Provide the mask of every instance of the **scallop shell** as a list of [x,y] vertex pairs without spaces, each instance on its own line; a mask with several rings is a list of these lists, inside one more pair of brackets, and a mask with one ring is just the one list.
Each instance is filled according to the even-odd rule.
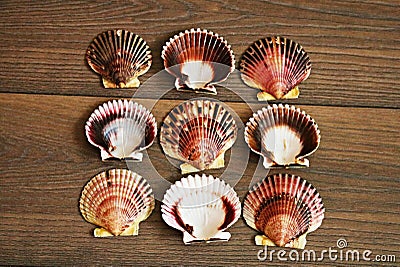
[[94,71],[102,76],[103,84],[105,88],[126,88],[139,87],[140,82],[137,78],[148,71],[152,63],[152,56],[149,47],[141,37],[126,30],[111,30],[102,33],[97,36],[88,47],[86,54],[86,59],[89,65]]
[[154,197],[150,186],[144,178],[137,174],[128,170],[122,169],[113,169],[101,173],[92,178],[86,185],[83,190],[80,200],[80,211],[85,220],[101,227],[94,230],[94,236],[97,237],[138,235],[139,223],[145,220],[151,213],[155,205]]
[[157,126],[156,121],[152,113],[143,106],[135,102],[126,100],[113,100],[100,105],[91,115],[86,124],[86,135],[89,142],[96,147],[100,148],[102,160],[110,158],[117,158],[119,159],[130,158],[141,161],[142,159],[142,153],[139,152],[145,149],[153,143],[157,132]]
[[232,146],[236,139],[237,133],[237,127],[235,121],[230,113],[218,102],[206,100],[195,100],[185,102],[173,109],[165,119],[161,128],[160,141],[165,154],[181,161],[185,163],[180,166],[183,173],[195,172],[200,170],[220,168],[224,166],[224,153]]
[[257,96],[260,101],[267,100],[297,98],[299,94],[298,84],[307,79],[311,71],[311,62],[308,55],[304,50],[301,45],[289,39],[275,36],[264,39],[258,40],[247,49],[243,55],[240,65],[241,76],[244,83],[251,87],[257,88],[261,90]]
[[287,167],[292,166],[309,166],[309,161],[305,157],[316,151],[320,142],[320,132],[316,123],[312,118],[303,111],[293,106],[278,104],[280,105],[274,105],[263,108],[256,113],[254,113],[252,118],[247,122],[245,130],[245,140],[252,151],[264,157],[264,165],[266,168],[283,166]]
[[277,174],[268,177],[254,186],[244,199],[243,216],[246,222],[250,227],[263,233],[264,235],[256,236],[255,240],[257,245],[273,245],[304,249],[306,242],[306,235],[311,232],[316,230],[321,224],[324,217],[325,209],[323,205],[322,199],[316,189],[309,183],[305,180],[297,176],[286,174]]
[[241,210],[241,204],[237,195],[233,188],[220,179],[203,174],[202,176],[197,175],[193,176],[189,176],[178,181],[167,190],[164,196],[162,207],[162,217],[168,225],[183,232],[183,242],[187,244],[204,241],[208,242],[215,241],[228,241],[231,236],[229,232],[224,231],[234,224],[240,216]]
[[225,39],[210,31],[198,29],[191,29],[176,35],[167,42],[163,49],[161,57],[164,61],[164,66],[169,73],[176,77],[175,85],[178,90],[191,89],[197,92],[200,91],[216,94],[216,90],[214,84],[225,80],[235,69],[235,61],[233,52]]

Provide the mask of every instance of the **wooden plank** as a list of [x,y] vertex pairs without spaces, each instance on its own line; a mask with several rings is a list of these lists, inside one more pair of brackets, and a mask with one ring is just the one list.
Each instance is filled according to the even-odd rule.
[[[64,3],[55,1],[37,2],[3,1],[0,10],[0,22],[2,26],[0,49],[0,66],[1,92],[32,93],[71,95],[84,95],[114,97],[130,97],[136,90],[102,90],[99,77],[89,69],[84,59],[85,50],[93,38],[102,31],[115,28],[124,28],[140,34],[149,44],[153,52],[154,60],[152,68],[141,80],[146,81],[163,69],[160,55],[162,47],[169,38],[180,31],[194,27],[200,27],[212,30],[225,37],[232,46],[237,59],[237,67],[241,55],[253,41],[271,35],[283,35],[300,43],[310,55],[313,65],[312,73],[309,79],[302,84],[300,98],[292,103],[312,105],[328,105],[399,108],[400,99],[398,75],[400,68],[400,54],[398,44],[400,13],[399,3],[391,1],[338,1],[328,5],[319,1],[281,1],[273,2],[257,1],[235,2],[203,1],[191,1],[183,3],[167,0],[160,1],[136,2],[127,5],[111,3],[89,3],[82,1]],[[236,101],[241,100],[228,90],[220,90],[219,98],[224,101]],[[238,79],[231,82],[242,87],[249,99],[254,98],[256,91],[246,87]],[[170,99],[185,98],[173,89],[166,97]]]
[[[93,175],[113,167],[126,168],[125,162],[112,161],[100,162],[99,151],[88,143],[84,134],[84,124],[93,110],[109,98],[97,97],[54,96],[18,94],[0,94],[0,143],[0,265],[91,265],[95,264],[130,265],[177,265],[258,265],[257,253],[261,248],[254,245],[254,232],[240,219],[230,230],[233,239],[226,243],[204,244],[184,247],[181,234],[165,224],[161,218],[159,201],[151,217],[141,224],[140,236],[131,238],[94,239],[91,234],[94,226],[84,221],[79,213],[78,202],[82,188]],[[308,180],[316,187],[323,198],[326,209],[326,216],[321,228],[309,235],[307,248],[321,251],[330,247],[336,248],[336,241],[342,237],[348,241],[349,249],[372,250],[374,255],[381,254],[397,255],[400,242],[399,195],[399,131],[399,109],[346,108],[311,106],[300,106],[318,122],[322,135],[321,147],[310,157],[311,167],[307,169],[296,169],[287,171],[299,175]],[[172,182],[181,177],[177,169],[168,163],[157,140],[148,152],[153,165],[166,179]],[[251,153],[247,169],[235,187],[242,201],[247,191],[259,158]],[[153,111],[159,124],[170,110],[182,101],[160,100]],[[245,123],[252,112],[245,103],[228,103]],[[131,167],[139,173],[145,173],[147,168],[136,162]],[[366,262],[337,262],[332,263],[338,266],[350,266]],[[219,176],[223,170],[215,170],[207,173]],[[274,263],[284,267],[285,263],[275,259]],[[150,100],[137,100],[145,105],[149,105]]]

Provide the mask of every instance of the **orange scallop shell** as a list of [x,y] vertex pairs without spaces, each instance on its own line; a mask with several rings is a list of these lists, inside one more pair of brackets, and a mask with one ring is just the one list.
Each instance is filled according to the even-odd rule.
[[92,178],[83,189],[80,200],[80,211],[85,220],[100,227],[93,232],[96,237],[126,235],[138,235],[139,223],[147,218],[151,213],[154,208],[155,203],[151,187],[143,177],[129,170],[123,169],[114,169],[100,173]]
[[256,236],[256,244],[272,244],[283,247],[287,247],[304,248],[306,241],[305,237],[309,233],[316,230],[321,224],[324,217],[325,209],[323,205],[322,199],[316,189],[310,183],[298,176],[287,174],[278,174],[269,176],[262,181],[255,185],[251,189],[244,199],[243,216],[247,224],[251,227],[263,233],[265,236]]
[[259,100],[271,100],[284,98],[297,98],[299,94],[298,85],[303,81],[307,79],[311,71],[311,62],[308,55],[304,50],[301,45],[289,39],[276,36],[263,39],[257,41],[248,48],[243,55],[240,65],[241,77],[244,82],[251,87],[260,89],[262,91],[257,95]]

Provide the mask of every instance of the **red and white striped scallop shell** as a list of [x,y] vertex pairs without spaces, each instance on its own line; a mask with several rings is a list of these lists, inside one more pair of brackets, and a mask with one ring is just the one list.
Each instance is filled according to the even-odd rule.
[[248,225],[264,234],[255,237],[256,245],[274,245],[282,247],[304,248],[306,243],[306,235],[311,232],[316,230],[321,224],[324,217],[325,210],[322,199],[316,189],[310,183],[298,176],[287,174],[275,174],[267,177],[262,181],[255,185],[251,189],[244,199],[243,212],[243,217]]
[[320,143],[320,133],[317,123],[308,115],[303,111],[293,106],[279,104],[265,107],[253,114],[246,125],[245,132],[245,140],[252,151],[264,157],[264,165],[266,168],[273,167],[287,167],[299,165],[300,166],[309,166],[309,161],[305,157],[316,151]]
[[240,65],[241,76],[244,83],[251,87],[257,88],[261,90],[257,96],[260,101],[280,99],[297,98],[299,94],[298,84],[307,79],[311,71],[311,62],[308,55],[304,50],[302,46],[292,40],[278,36],[274,36],[259,40],[252,44],[245,52],[242,57]]
[[89,46],[86,52],[86,59],[89,65],[94,71],[102,76],[103,84],[105,88],[126,88],[137,87],[141,84],[138,78],[149,70],[152,63],[152,56],[149,47],[141,37],[128,31],[119,29],[120,30],[109,30],[98,35]]
[[224,154],[235,142],[237,135],[237,127],[235,121],[230,113],[219,102],[207,100],[194,100],[187,101],[175,107],[164,120],[160,134],[160,142],[164,152],[168,156],[184,162],[181,166],[182,173],[195,172],[200,170],[220,168],[224,166]]
[[154,198],[151,187],[143,177],[129,170],[123,169],[112,169],[101,173],[92,178],[83,189],[80,200],[80,211],[85,220],[98,226],[94,232],[94,237],[101,237],[125,235],[138,235],[139,223],[147,218],[151,213],[155,205]]
[[224,38],[210,31],[198,29],[192,29],[180,33],[169,40],[163,48],[161,57],[164,61],[164,66],[169,73],[176,77],[175,85],[178,90],[183,89],[191,89],[197,92],[202,91],[216,94],[215,84],[225,80],[229,74],[233,72],[235,68],[235,61],[233,52],[227,42]]
[[164,196],[163,203],[161,208],[163,220],[170,226],[183,232],[183,240],[186,245],[195,242],[228,241],[232,235],[228,232],[224,231],[234,224],[240,216],[241,212],[241,204],[236,193],[230,185],[219,179],[204,174],[201,176],[196,174],[195,176],[189,176],[178,181],[167,190]]
[[90,143],[101,149],[101,156],[103,160],[110,158],[116,158],[120,159],[131,158],[141,161],[142,157],[141,151],[149,147],[154,142],[157,132],[157,123],[152,113],[143,106],[131,100],[113,100],[102,104],[93,112],[86,123],[85,129],[87,138]]

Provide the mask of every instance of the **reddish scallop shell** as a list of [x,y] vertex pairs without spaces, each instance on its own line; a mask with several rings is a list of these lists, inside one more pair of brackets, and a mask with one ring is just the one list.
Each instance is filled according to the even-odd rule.
[[308,55],[304,50],[301,45],[289,39],[276,36],[263,39],[257,41],[248,48],[243,55],[240,65],[241,76],[244,83],[251,87],[257,88],[261,90],[257,96],[260,101],[267,100],[297,98],[299,94],[298,84],[307,79],[311,71],[311,62]]
[[164,66],[169,73],[176,77],[175,85],[178,90],[191,89],[197,92],[200,91],[216,94],[216,90],[214,84],[225,80],[230,73],[234,71],[235,63],[233,52],[225,39],[210,31],[198,29],[191,29],[176,35],[167,42],[163,49],[161,57],[164,61]]
[[316,123],[312,118],[303,111],[293,106],[279,104],[275,105],[265,107],[253,114],[253,117],[247,122],[245,130],[245,140],[252,151],[264,157],[264,166],[268,168],[272,167],[309,166],[309,161],[305,157],[316,151],[319,146],[320,140],[320,132]]
[[97,36],[88,47],[86,54],[86,59],[89,65],[94,71],[102,76],[104,88],[125,88],[138,87],[140,84],[138,77],[142,75],[148,71],[152,63],[152,56],[149,47],[141,37],[135,34],[125,30],[111,30],[102,33]]
[[236,139],[237,133],[237,127],[235,121],[230,113],[222,105],[215,101],[203,100],[186,101],[173,109],[165,119],[161,129],[160,138],[160,142],[166,155],[184,162],[181,166],[182,173],[194,172],[207,169],[220,168],[224,166],[224,153],[232,146]]
[[80,211],[85,220],[101,227],[94,230],[94,237],[101,237],[125,235],[138,235],[139,223],[147,218],[151,213],[155,205],[154,198],[151,187],[144,178],[137,174],[128,170],[122,169],[114,169],[100,173],[92,178],[83,189],[80,200]]
[[251,227],[265,234],[256,236],[255,240],[257,245],[274,245],[282,247],[288,247],[304,249],[306,242],[306,235],[311,232],[316,230],[321,224],[324,217],[325,209],[323,205],[322,199],[316,189],[309,183],[305,180],[297,176],[286,174],[277,174],[268,177],[254,186],[244,199],[243,216],[247,224]]
[[100,148],[102,160],[110,158],[115,158],[122,159],[129,158],[142,161],[142,153],[139,152],[150,146],[154,141],[157,131],[157,124],[153,114],[143,106],[133,101],[123,100],[113,100],[100,105],[91,115],[87,122],[85,128],[88,141],[93,145]]
[[167,190],[164,196],[162,207],[161,206],[163,220],[170,226],[183,232],[183,240],[185,244],[190,244],[195,242],[228,241],[231,236],[230,233],[225,230],[234,224],[240,216],[241,210],[241,204],[237,195],[233,188],[220,179],[203,174],[201,175],[189,176],[178,181]]

